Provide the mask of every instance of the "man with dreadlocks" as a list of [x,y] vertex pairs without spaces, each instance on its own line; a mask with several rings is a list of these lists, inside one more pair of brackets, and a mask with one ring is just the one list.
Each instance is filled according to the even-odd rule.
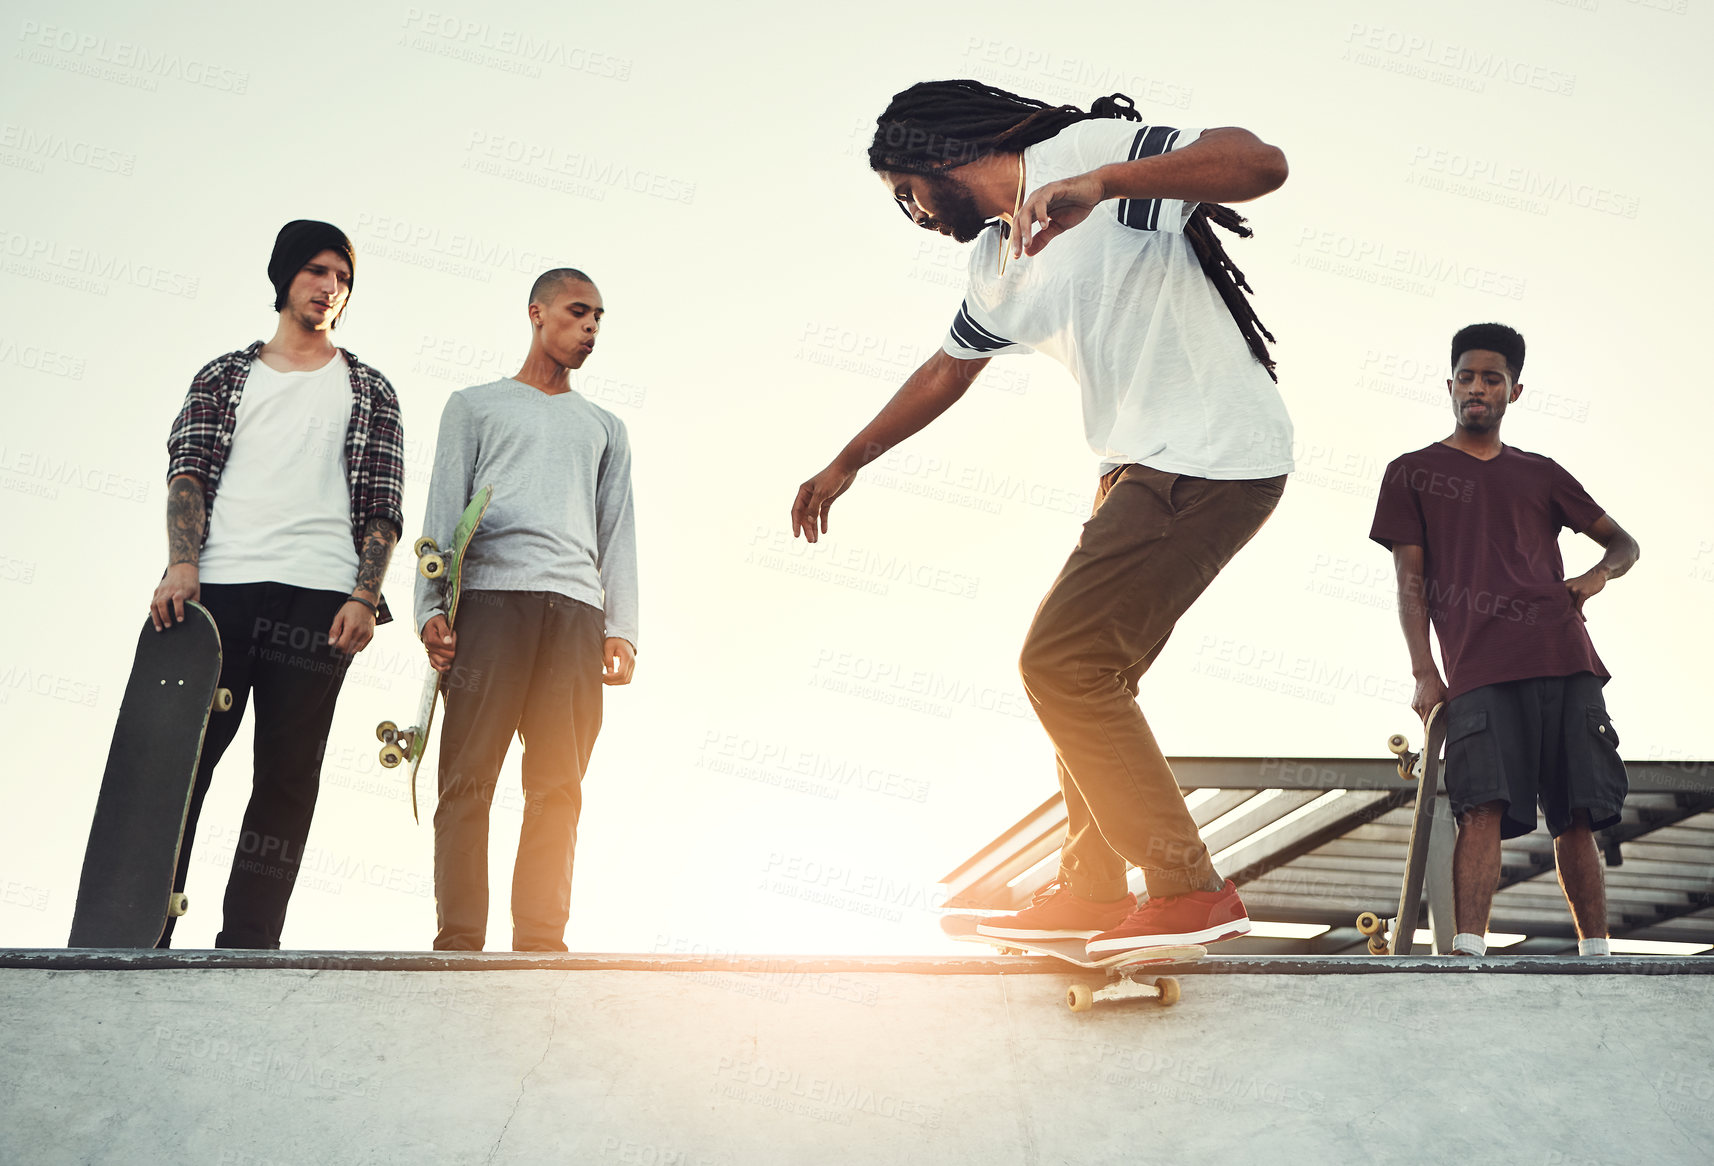
[[[1178,619],[1273,512],[1290,471],[1292,431],[1243,277],[1214,237],[1210,223],[1248,236],[1241,218],[1218,202],[1251,200],[1278,188],[1287,176],[1284,154],[1243,129],[1184,130],[1142,124],[1129,98],[1116,93],[1082,109],[1051,106],[969,80],[920,83],[897,95],[879,120],[868,160],[901,208],[917,225],[975,245],[966,296],[944,343],[828,467],[798,488],[792,529],[813,543],[860,468],[928,424],[961,397],[992,356],[1036,350],[1062,361],[1081,386],[1085,432],[1102,466],[1094,512],[1029,629],[1019,662],[1026,691],[1055,748],[1069,825],[1057,877],[1019,914],[986,920],[980,931],[1002,939],[1083,938],[1094,957],[1165,945],[1216,942],[1251,928],[1232,882],[1220,878],[1136,698],[1139,679],[1160,653]],[[1128,888],[1127,864],[1141,868],[1149,896],[1140,904]]]

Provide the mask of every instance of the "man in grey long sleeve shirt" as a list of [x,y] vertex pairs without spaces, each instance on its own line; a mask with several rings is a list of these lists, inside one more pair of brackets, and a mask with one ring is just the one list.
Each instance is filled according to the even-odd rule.
[[512,889],[513,950],[563,950],[582,782],[601,721],[602,687],[631,681],[637,632],[637,572],[628,439],[623,422],[570,389],[569,374],[591,355],[605,309],[599,292],[584,273],[563,267],[539,276],[530,294],[531,350],[517,376],[453,393],[442,415],[424,533],[444,546],[475,489],[492,484],[493,499],[465,557],[456,632],[448,626],[441,594],[429,581],[418,579],[416,621],[433,666],[448,673],[435,824],[436,950],[481,950],[486,935],[488,807],[513,733],[523,737],[524,816]]

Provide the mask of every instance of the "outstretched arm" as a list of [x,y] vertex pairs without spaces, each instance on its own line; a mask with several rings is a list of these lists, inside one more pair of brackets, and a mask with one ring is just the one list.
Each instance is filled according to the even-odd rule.
[[1448,690],[1440,675],[1430,647],[1430,621],[1424,582],[1424,549],[1421,545],[1394,543],[1393,551],[1397,581],[1399,618],[1408,648],[1415,685],[1411,707],[1426,722],[1435,706],[1446,701]]
[[1583,602],[1601,591],[1608,580],[1624,575],[1640,556],[1640,547],[1636,540],[1625,531],[1607,515],[1603,514],[1584,534],[1603,547],[1605,552],[1602,558],[1593,568],[1581,575],[1566,581],[1566,587],[1573,601],[1574,609],[1581,616]]
[[813,543],[828,529],[827,517],[832,503],[850,487],[858,470],[923,428],[947,410],[964,394],[990,358],[967,360],[952,357],[942,350],[934,353],[907,380],[871,422],[852,439],[830,465],[799,487],[791,512],[793,534]]
[[1052,238],[1082,222],[1100,202],[1109,199],[1173,199],[1188,203],[1207,202],[1228,203],[1252,200],[1280,188],[1289,172],[1284,153],[1247,130],[1235,127],[1207,129],[1190,145],[1153,156],[1111,163],[1077,176],[1046,184],[1033,192],[1026,201],[1011,239],[1013,256],[1037,254]]

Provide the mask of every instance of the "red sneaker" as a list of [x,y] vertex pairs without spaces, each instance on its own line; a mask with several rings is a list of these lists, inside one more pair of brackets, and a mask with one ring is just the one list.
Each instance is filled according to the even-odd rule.
[[1237,937],[1252,930],[1246,911],[1232,881],[1227,879],[1219,892],[1196,892],[1164,898],[1148,898],[1120,924],[1090,939],[1086,948],[1092,957],[1162,946],[1205,944]]
[[1030,907],[1016,914],[992,917],[977,925],[978,934],[989,937],[1031,940],[1087,939],[1121,923],[1133,912],[1137,904],[1135,895],[1128,893],[1121,899],[1103,902],[1083,898],[1074,894],[1063,882],[1056,880],[1035,893]]

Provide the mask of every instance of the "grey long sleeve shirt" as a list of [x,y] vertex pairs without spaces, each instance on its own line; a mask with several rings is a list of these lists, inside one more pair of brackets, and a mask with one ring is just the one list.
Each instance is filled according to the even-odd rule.
[[[638,643],[637,566],[628,438],[623,421],[573,391],[553,396],[510,378],[454,392],[442,413],[423,533],[446,548],[462,512],[477,488],[493,485],[493,498],[463,563],[463,589],[553,591],[604,610],[607,636]],[[433,615],[446,613],[439,587],[418,576],[414,607],[418,634]]]

